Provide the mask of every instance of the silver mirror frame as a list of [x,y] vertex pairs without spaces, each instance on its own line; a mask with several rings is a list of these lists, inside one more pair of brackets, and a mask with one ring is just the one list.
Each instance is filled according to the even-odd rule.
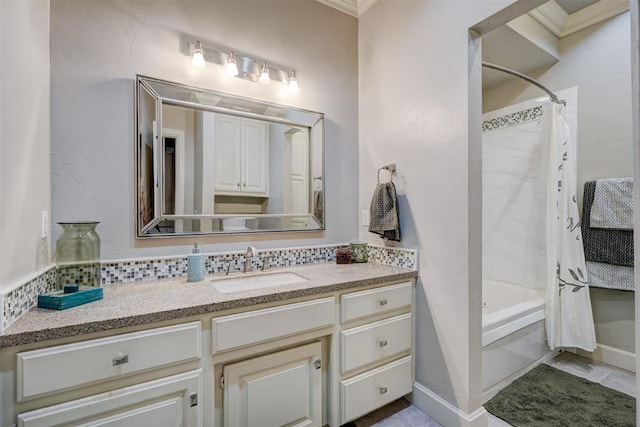
[[[300,232],[317,232],[325,229],[325,202],[326,198],[325,187],[325,122],[323,113],[257,100],[140,75],[136,75],[134,91],[135,153],[135,223],[137,239],[177,237],[209,235],[223,235],[249,233]],[[309,176],[312,187],[315,180],[320,180],[320,190],[322,194],[319,210],[322,214],[321,218],[314,216],[314,200],[313,192],[309,192],[309,214],[250,214],[259,221],[260,219],[283,220],[293,218],[306,218],[318,226],[310,228],[298,228],[274,227],[262,229],[201,231],[197,232],[150,232],[150,230],[159,229],[159,225],[166,221],[214,219],[222,219],[248,216],[244,214],[201,214],[175,215],[162,213],[162,190],[159,186],[161,181],[154,175],[154,190],[160,197],[154,197],[153,216],[147,224],[143,223],[141,200],[141,163],[143,154],[140,149],[142,135],[140,127],[141,119],[140,91],[144,90],[155,99],[155,115],[158,129],[162,129],[162,105],[178,106],[281,124],[303,127],[309,128],[309,144],[318,140],[321,144],[321,176]],[[292,119],[246,111],[195,102],[161,94],[156,90],[158,86],[172,88],[182,91],[192,91],[214,99],[224,99],[225,104],[236,102],[244,107],[250,105],[265,111],[284,111],[305,119]],[[160,176],[164,173],[162,163],[153,159],[154,174]],[[154,139],[160,134],[154,129]]]

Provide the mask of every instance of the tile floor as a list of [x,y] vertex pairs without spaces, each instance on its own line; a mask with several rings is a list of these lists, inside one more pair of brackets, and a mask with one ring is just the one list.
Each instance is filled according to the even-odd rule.
[[[553,367],[611,388],[634,397],[636,397],[635,374],[624,370],[609,366],[596,364],[590,360],[568,352],[564,352],[547,363]],[[410,404],[405,399],[400,399],[347,425],[351,427],[442,427],[436,421]],[[512,427],[512,426],[489,413],[489,427]]]

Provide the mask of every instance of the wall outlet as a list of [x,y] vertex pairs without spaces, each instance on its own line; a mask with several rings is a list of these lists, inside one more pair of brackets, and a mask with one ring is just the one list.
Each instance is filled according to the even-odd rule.
[[48,211],[42,211],[41,216],[41,239],[45,239],[49,237],[49,218]]
[[363,210],[362,209],[361,218],[361,225],[364,226],[369,226],[370,222],[370,211],[367,209]]

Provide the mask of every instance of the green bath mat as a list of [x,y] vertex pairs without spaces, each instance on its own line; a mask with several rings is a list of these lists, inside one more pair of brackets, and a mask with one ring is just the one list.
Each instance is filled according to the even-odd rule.
[[636,415],[634,398],[625,394],[559,370],[545,364],[541,364],[504,389],[484,405],[489,412],[516,427],[549,427],[553,426],[564,427],[605,427],[610,426],[623,427],[634,427]]

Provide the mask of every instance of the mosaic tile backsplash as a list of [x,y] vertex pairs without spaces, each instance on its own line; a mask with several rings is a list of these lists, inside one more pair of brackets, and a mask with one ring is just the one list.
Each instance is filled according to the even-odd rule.
[[0,331],[12,324],[16,319],[37,304],[37,296],[42,293],[50,292],[56,290],[56,268],[53,266],[41,274],[6,294],[3,299],[1,322],[0,327]]
[[543,113],[542,106],[538,106],[527,109],[482,122],[482,132],[486,131],[498,129],[524,123],[532,120],[536,120],[541,117]]
[[[172,278],[186,275],[187,257],[162,257],[101,263],[101,285],[106,285]],[[5,295],[3,303],[4,316],[1,315],[0,332],[10,325],[21,315],[37,304],[37,294],[56,290],[56,278],[59,283],[75,283],[82,272],[76,272],[69,269],[61,269],[51,268],[39,276]],[[281,249],[269,249],[259,250],[252,261],[253,269],[261,269],[266,261],[270,268],[329,262],[334,262],[337,249],[348,244]],[[376,262],[394,266],[413,269],[417,268],[417,250],[368,245],[369,262]],[[224,272],[229,268],[231,272],[243,270],[246,262],[244,251],[223,253],[205,254],[205,269],[207,274],[211,274]]]

